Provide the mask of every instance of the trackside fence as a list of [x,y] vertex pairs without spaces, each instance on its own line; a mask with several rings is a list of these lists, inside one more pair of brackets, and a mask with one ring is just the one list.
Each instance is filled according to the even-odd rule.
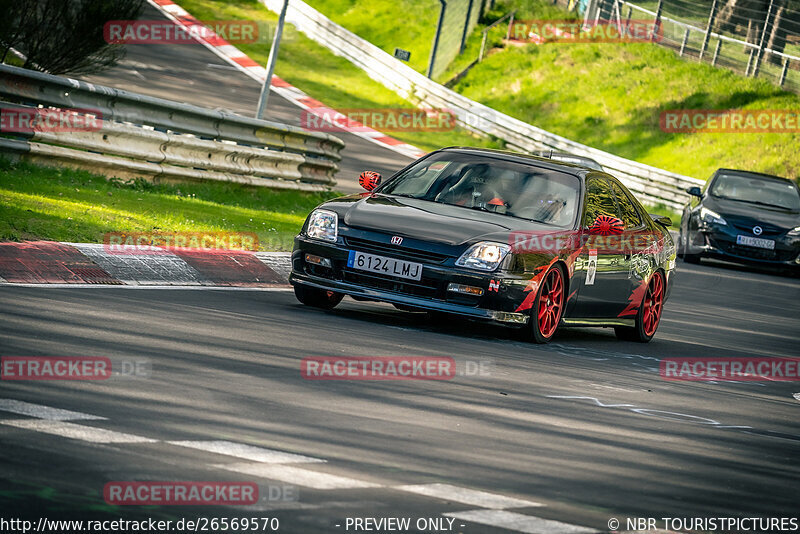
[[[0,112],[5,130],[0,138],[0,152],[44,164],[64,165],[99,172],[111,177],[130,178],[140,177],[156,181],[175,181],[198,180],[228,181],[283,189],[322,190],[334,186],[343,142],[330,134],[306,131],[300,128],[152,97],[6,65],[0,65]],[[99,124],[96,128],[54,128],[8,129],[13,117],[59,112],[80,120],[70,121],[81,124]]]

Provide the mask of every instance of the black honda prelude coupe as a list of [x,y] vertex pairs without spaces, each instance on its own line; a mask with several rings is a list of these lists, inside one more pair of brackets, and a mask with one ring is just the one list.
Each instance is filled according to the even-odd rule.
[[382,182],[379,174],[367,170],[359,179],[367,191],[321,203],[308,217],[295,242],[290,279],[300,303],[332,309],[346,294],[355,299],[393,303],[397,308],[490,321],[520,328],[533,342],[549,342],[560,326],[612,326],[620,339],[648,342],[655,334],[671,287],[675,264],[675,247],[668,230],[670,218],[649,215],[625,186],[606,172],[544,158],[497,150],[456,147],[433,151]]

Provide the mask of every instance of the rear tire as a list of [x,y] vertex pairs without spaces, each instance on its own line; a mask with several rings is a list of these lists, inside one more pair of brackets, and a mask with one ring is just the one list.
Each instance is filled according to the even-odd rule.
[[666,286],[663,274],[659,271],[656,271],[651,278],[636,317],[634,327],[614,327],[615,333],[618,339],[626,341],[633,341],[643,343],[649,342],[655,334],[659,325],[663,306]]
[[306,286],[299,284],[295,284],[294,287],[295,296],[302,304],[313,307],[324,309],[331,309],[340,303],[344,296],[343,294],[335,292]]

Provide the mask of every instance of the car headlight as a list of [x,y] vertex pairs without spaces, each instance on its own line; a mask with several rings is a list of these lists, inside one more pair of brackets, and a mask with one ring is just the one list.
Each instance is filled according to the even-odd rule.
[[510,246],[506,244],[491,242],[480,242],[473,245],[465,252],[461,256],[456,262],[457,266],[469,268],[484,271],[494,271],[498,267],[510,250]]
[[800,226],[794,228],[787,233],[788,236],[800,236]]
[[702,222],[709,224],[727,225],[727,222],[717,213],[705,207],[701,207],[699,215]]
[[309,237],[332,242],[336,242],[338,233],[338,217],[336,213],[325,210],[316,210],[310,215],[307,231]]

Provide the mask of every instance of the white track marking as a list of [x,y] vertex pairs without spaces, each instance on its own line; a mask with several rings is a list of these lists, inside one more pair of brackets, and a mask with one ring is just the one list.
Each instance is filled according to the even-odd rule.
[[500,510],[473,510],[464,512],[443,513],[444,516],[486,525],[503,528],[528,534],[587,534],[599,532],[597,530],[584,527],[517,513]]
[[459,503],[490,509],[498,509],[544,506],[540,503],[522,500],[505,496],[447,484],[437,483],[433,484],[400,486],[393,488],[399,490]]
[[799,401],[800,401],[800,393],[794,393],[793,396],[793,398]]
[[98,416],[40,405],[12,399],[0,399],[0,410],[45,420],[56,421],[81,420],[105,420],[106,418]]
[[295,454],[227,441],[171,441],[167,443],[179,446],[230,456],[262,463],[273,464],[304,463],[324,463],[325,460]]
[[70,284],[0,283],[0,286],[57,289],[118,289],[141,290],[170,290],[233,291],[285,292],[292,291],[291,287],[283,286],[261,287],[212,286],[183,286],[173,285],[169,286],[147,285],[124,285],[102,284]]
[[278,465],[243,463],[236,464],[219,464],[211,467],[223,469],[267,479],[276,480],[288,483],[320,490],[348,489],[380,487],[380,485],[373,483],[321,472],[313,471],[297,467]]
[[46,433],[68,438],[94,443],[152,443],[158,441],[135,435],[59,421],[38,420],[0,420],[0,424]]

